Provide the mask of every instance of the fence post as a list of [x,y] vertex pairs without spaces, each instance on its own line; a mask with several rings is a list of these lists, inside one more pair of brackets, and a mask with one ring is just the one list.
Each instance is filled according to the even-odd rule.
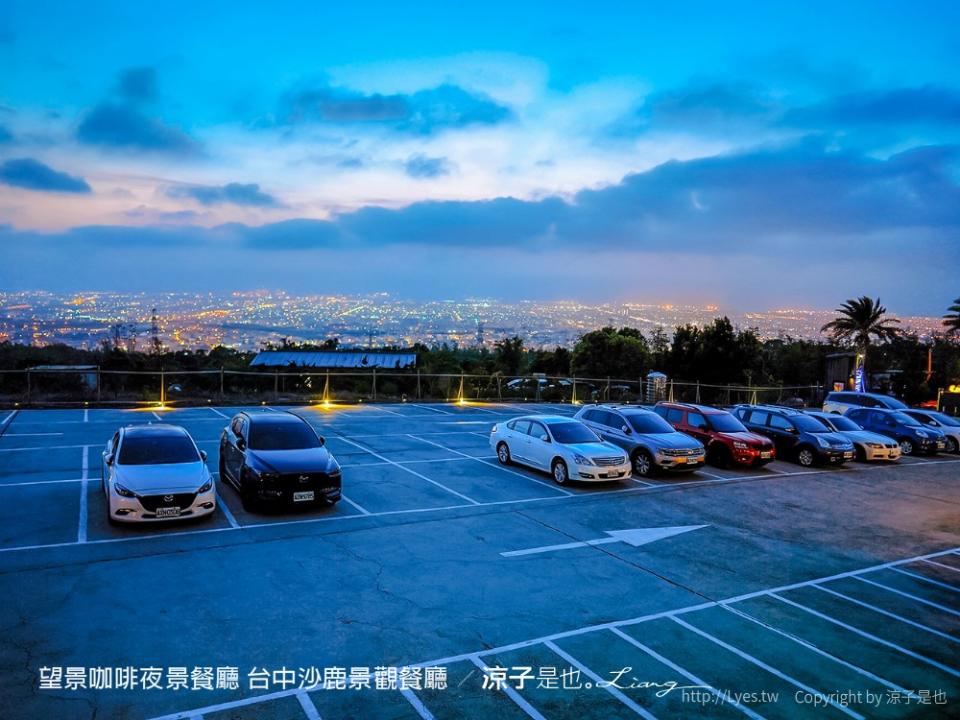
[[160,377],[160,404],[161,406],[165,405],[165,374],[163,366],[161,366]]
[[275,370],[274,389],[274,400],[275,402],[279,400],[279,370]]
[[421,372],[420,368],[417,368],[417,385],[416,396],[419,401],[422,397],[421,386]]
[[221,365],[219,373],[219,399],[221,403],[224,401],[224,367]]
[[374,366],[372,370],[372,399],[375,403],[377,399],[377,375],[376,366]]
[[96,381],[96,401],[98,405],[101,403],[101,368],[98,364],[97,368]]
[[696,404],[700,404],[701,402],[700,383],[699,379],[696,383],[696,391],[695,400]]
[[497,377],[498,401],[502,401],[502,377],[499,374]]
[[29,405],[31,404],[32,376],[31,371],[28,369],[26,372],[27,389],[26,396],[26,404]]
[[572,393],[571,404],[577,404],[577,387],[576,378],[577,377],[573,376],[572,381]]
[[611,380],[609,375],[607,378],[605,392],[605,398],[609,403],[610,398]]
[[536,390],[535,393],[535,402],[539,403],[541,400],[541,390],[539,380],[540,379],[534,376]]

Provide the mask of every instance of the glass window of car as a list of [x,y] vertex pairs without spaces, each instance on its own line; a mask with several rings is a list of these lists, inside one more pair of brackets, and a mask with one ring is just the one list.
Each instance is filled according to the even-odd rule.
[[779,415],[771,415],[769,423],[770,427],[775,429],[788,431],[793,429],[794,425],[787,419]]
[[242,418],[238,416],[231,421],[231,429],[236,436],[241,436],[242,432]]
[[530,421],[526,419],[520,419],[512,422],[507,426],[514,431],[521,434],[528,434],[529,431]]
[[562,444],[592,443],[600,441],[597,435],[589,428],[581,423],[573,421],[549,423],[549,429],[555,441]]
[[756,410],[752,410],[749,420],[752,424],[759,425],[767,425],[769,418],[769,413],[764,411]]
[[811,415],[811,417],[820,423],[829,430],[834,430],[834,427],[832,423],[834,419],[828,419],[824,417],[817,415]]
[[850,418],[843,416],[837,415],[829,417],[828,426],[831,425],[838,431],[844,432],[851,431],[859,431],[863,429],[860,426]]
[[707,422],[705,417],[701,413],[697,412],[688,411],[687,416],[687,423],[690,427],[703,430],[707,429]]
[[859,396],[855,396],[857,400],[857,404],[866,407],[870,408],[883,407],[883,405],[874,398],[864,395]]
[[619,414],[609,411],[599,411],[600,415],[600,422],[609,427],[619,430],[625,425],[625,423]]
[[199,462],[200,457],[196,448],[188,436],[181,433],[145,433],[125,436],[121,443],[118,464],[123,465],[158,465]]
[[931,412],[930,415],[938,420],[942,425],[950,427],[960,427],[960,421],[956,418],[940,412]]
[[666,406],[660,405],[656,405],[652,410],[662,417],[666,418],[669,410]]
[[667,413],[666,417],[666,421],[671,424],[678,424],[682,423],[683,417],[683,411],[679,409],[675,408],[670,408]]
[[544,436],[548,436],[545,426],[539,422],[531,421],[529,429],[528,434],[536,438],[541,438]]
[[251,449],[267,451],[311,449],[318,447],[322,444],[313,429],[305,422],[266,422],[262,420],[252,424],[250,431],[249,445]]
[[900,410],[905,410],[908,406],[899,400],[890,396],[884,396],[876,401],[878,405],[891,409]]
[[726,413],[719,413],[715,414],[710,414],[707,418],[708,426],[717,432],[730,433],[747,432],[747,428],[734,415]]
[[921,423],[912,417],[902,412],[897,411],[889,413],[889,416],[897,422],[909,426],[921,426]]
[[663,434],[676,432],[674,428],[666,421],[658,415],[651,413],[629,413],[627,417],[629,424],[637,434]]
[[831,431],[821,423],[815,419],[806,415],[802,415],[798,414],[789,418],[795,428],[802,432],[815,433],[824,433]]

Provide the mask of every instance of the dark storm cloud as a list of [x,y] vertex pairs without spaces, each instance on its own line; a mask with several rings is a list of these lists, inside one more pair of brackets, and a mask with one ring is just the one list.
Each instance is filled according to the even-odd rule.
[[287,94],[282,100],[277,120],[278,124],[321,123],[381,125],[398,131],[419,134],[430,134],[441,130],[479,125],[495,125],[512,118],[511,110],[482,93],[474,93],[452,84],[444,84],[437,87],[406,94],[365,94],[350,89],[327,86],[298,90]]
[[229,183],[221,186],[178,186],[168,189],[167,195],[174,198],[190,198],[206,206],[221,204],[231,204],[240,206],[263,207],[280,207],[278,200],[269,194],[261,191],[258,184]]
[[120,75],[117,86],[117,92],[123,98],[131,102],[151,102],[157,98],[157,74],[155,69],[151,67],[139,67],[125,70]]
[[91,193],[91,188],[83,178],[74,176],[55,170],[41,162],[30,158],[12,159],[0,164],[0,183],[25,189],[44,192],[79,193]]
[[960,93],[954,89],[932,85],[928,86],[853,93],[836,96],[819,104],[790,110],[783,119],[784,124],[806,127],[916,126],[936,126],[955,127],[960,124]]
[[416,154],[409,157],[404,163],[404,171],[409,177],[420,179],[437,177],[450,174],[453,168],[452,164],[446,158],[440,157],[430,157],[423,154]]

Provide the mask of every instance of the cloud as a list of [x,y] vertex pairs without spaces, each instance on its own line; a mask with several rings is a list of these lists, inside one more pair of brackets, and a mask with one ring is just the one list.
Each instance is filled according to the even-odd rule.
[[118,80],[117,91],[121,98],[133,103],[150,102],[157,98],[157,77],[156,70],[151,67],[139,67],[125,70],[120,75]]
[[645,126],[653,125],[663,128],[678,127],[684,129],[702,130],[719,126],[724,127],[734,123],[755,122],[770,119],[776,112],[778,108],[763,89],[751,83],[714,83],[693,85],[685,88],[651,94],[646,98],[636,114],[635,121]]
[[960,92],[954,89],[933,85],[927,85],[922,87],[851,93],[836,96],[818,104],[791,110],[784,117],[784,124],[804,127],[923,126],[937,126],[954,127],[960,124]]
[[429,157],[423,154],[416,154],[410,156],[404,163],[404,170],[407,175],[413,178],[420,179],[433,178],[449,174],[453,171],[453,166],[451,162],[445,158],[441,157]]
[[123,149],[143,150],[176,154],[190,154],[199,150],[196,142],[180,129],[166,124],[155,118],[149,117],[136,108],[131,106],[107,102],[94,107],[83,119],[77,130],[77,139],[87,144]]
[[282,207],[281,203],[277,199],[261,190],[258,184],[229,183],[221,186],[177,186],[168,189],[167,195],[174,198],[190,198],[206,206],[221,204],[231,204],[240,206],[263,207]]
[[467,127],[477,125],[496,125],[513,117],[511,110],[484,94],[471,92],[459,86],[446,83],[433,88],[405,94],[366,94],[345,88],[325,86],[300,90],[287,94],[282,100],[277,122],[283,125],[293,125],[303,123],[364,124],[385,126],[401,132],[426,135],[446,129]]
[[91,193],[91,188],[83,178],[70,175],[66,173],[57,171],[39,161],[29,158],[7,160],[0,167],[0,183],[29,190],[48,192],[75,193]]
[[12,142],[13,136],[9,129],[2,125],[0,125],[0,144],[5,143]]

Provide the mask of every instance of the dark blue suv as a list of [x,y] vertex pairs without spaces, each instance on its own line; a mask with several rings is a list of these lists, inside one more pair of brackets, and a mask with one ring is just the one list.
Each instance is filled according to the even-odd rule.
[[819,463],[839,465],[854,458],[855,450],[850,440],[839,433],[833,432],[817,420],[799,411],[779,406],[757,405],[738,405],[732,411],[750,431],[767,436],[775,443],[777,458],[794,460],[804,467],[809,467]]
[[894,439],[900,444],[903,456],[917,453],[934,454],[944,450],[946,445],[944,433],[922,424],[902,411],[874,408],[858,408],[847,411],[846,416],[866,430],[878,433]]

